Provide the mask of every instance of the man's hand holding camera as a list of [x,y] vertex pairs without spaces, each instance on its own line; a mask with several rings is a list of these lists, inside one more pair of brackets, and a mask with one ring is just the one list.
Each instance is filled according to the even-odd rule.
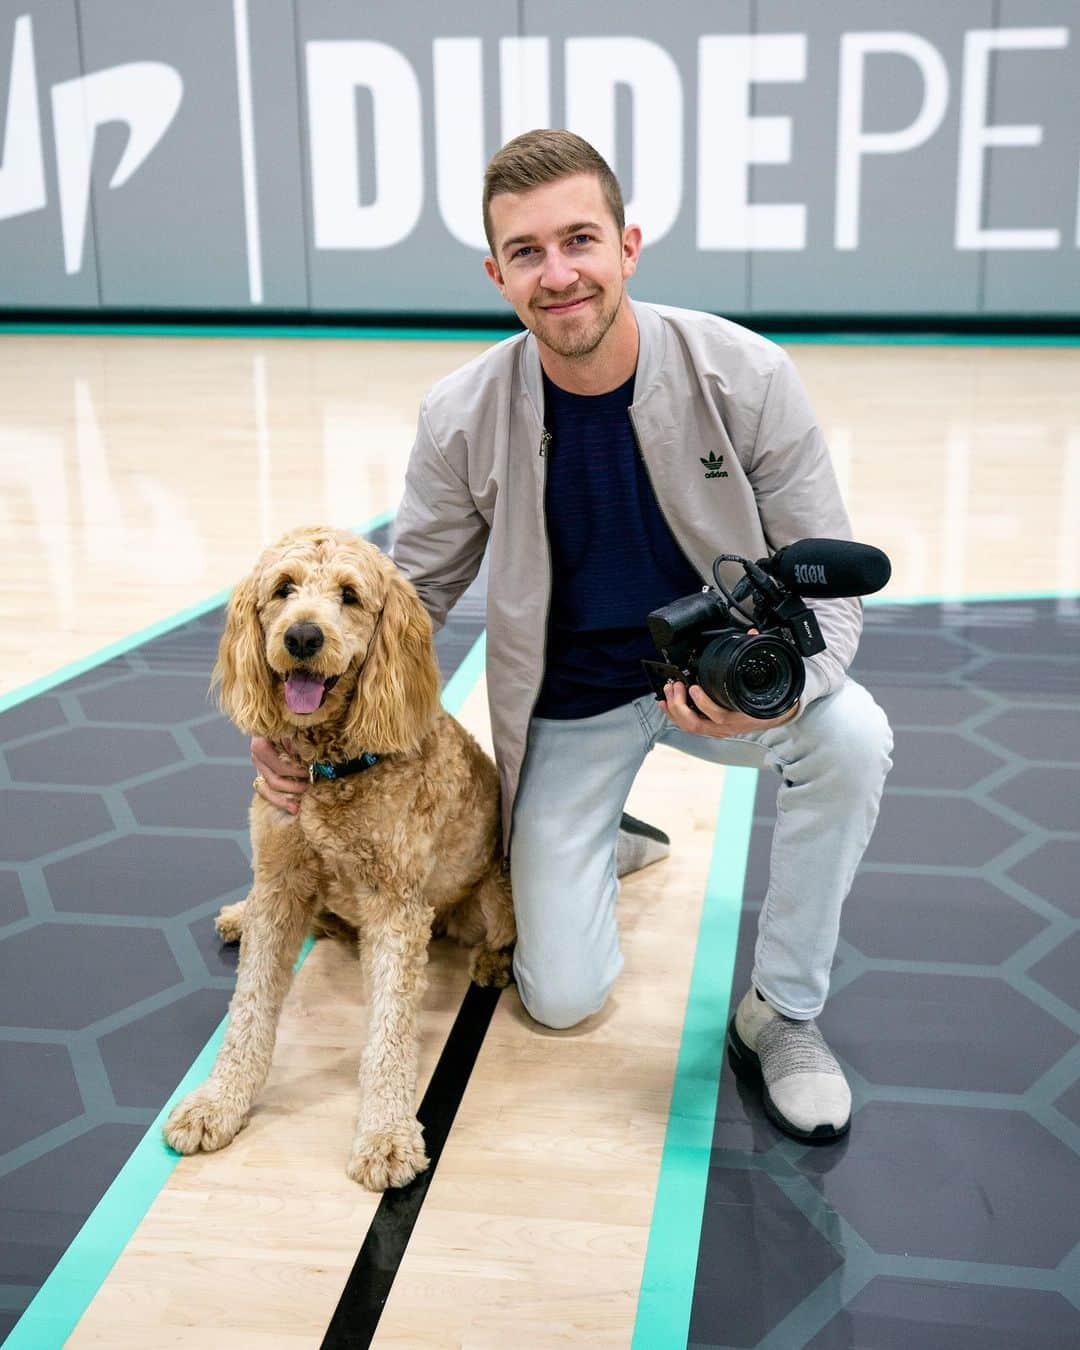
[[[887,556],[876,548],[844,540],[808,539],[794,543],[755,563],[737,554],[719,554],[713,563],[715,589],[706,587],[649,613],[648,630],[663,660],[641,662],[668,719],[685,732],[719,738],[758,733],[798,717],[805,680],[804,660],[826,649],[815,613],[807,606],[803,593],[825,599],[870,594],[887,584],[892,568]],[[723,583],[718,567],[724,562],[740,562],[745,574],[732,593]]]
[[692,685],[688,691],[683,683],[669,681],[665,687],[665,698],[659,702],[670,721],[686,732],[722,739],[743,734],[759,732],[791,721],[799,712],[799,702],[778,717],[771,719],[760,719],[726,708],[712,700],[699,685]]

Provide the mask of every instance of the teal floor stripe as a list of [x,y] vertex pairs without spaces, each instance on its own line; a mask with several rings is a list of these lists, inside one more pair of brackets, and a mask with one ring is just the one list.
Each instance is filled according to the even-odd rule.
[[[223,604],[228,600],[232,588],[227,588],[210,597],[59,669],[30,683],[0,696],[0,713],[100,665],[173,630]],[[356,529],[356,533],[367,534],[388,523],[396,512],[387,510],[378,514]]]
[[[697,946],[640,1294],[632,1350],[686,1350],[722,1057],[757,782],[757,770],[727,767]],[[957,604],[978,600],[1014,601],[1074,598],[1074,593],[1047,591],[957,598]],[[866,604],[947,604],[939,595],[922,597],[870,596]]]
[[[227,1026],[224,1019],[206,1044],[4,1343],[4,1350],[59,1350],[75,1327],[180,1159],[164,1142],[161,1130],[169,1112],[181,1097],[204,1081],[212,1067]],[[483,671],[486,634],[480,634],[462,663],[443,689],[442,702],[450,713],[457,714]],[[308,937],[294,967],[299,970],[314,944]]]
[[445,685],[442,694],[443,705],[447,710],[456,715],[464,704],[468,696],[479,681],[483,672],[486,658],[486,630],[474,642],[469,652]]
[[937,346],[1030,347],[1034,346],[1063,347],[1080,346],[1080,334],[1022,333],[966,333],[954,334],[929,331],[905,333],[901,332],[780,332],[763,330],[763,335],[783,346],[794,344],[827,345]]
[[[0,321],[0,333],[118,335],[185,337],[302,338],[353,340],[455,341],[469,340],[500,341],[520,331],[504,327],[482,329],[429,327],[353,326],[292,324],[286,323],[216,325],[89,321],[67,323]],[[786,332],[754,329],[779,344],[939,346],[1080,346],[1080,335],[1044,333],[971,333],[859,331]],[[738,319],[745,326],[753,328],[752,316]]]
[[703,1211],[712,1144],[719,1077],[728,1014],[758,771],[742,767],[727,767],[702,914],[635,1325],[632,1350],[686,1350]]
[[[209,1076],[227,1025],[222,1020],[27,1309],[4,1343],[6,1350],[60,1350],[92,1300],[150,1206],[168,1180],[180,1157],[163,1142],[162,1125],[175,1104]],[[294,967],[299,971],[314,942],[308,937]]]
[[0,334],[13,333],[76,335],[193,337],[230,338],[374,340],[429,341],[500,341],[514,335],[514,330],[507,328],[477,329],[447,329],[431,327],[329,326],[274,324],[270,325],[185,325],[93,322],[60,324],[0,322]]
[[208,1077],[224,1032],[224,1021],[207,1043],[5,1341],[3,1350],[60,1350],[80,1319],[153,1201],[167,1181],[180,1157],[165,1144],[161,1132],[165,1118],[179,1099]]
[[916,596],[899,596],[883,593],[866,596],[863,603],[868,606],[892,605],[896,606],[953,605],[962,606],[970,604],[1005,602],[1021,603],[1050,600],[1076,600],[1080,595],[1079,591],[1063,591],[1059,588],[1037,591],[1015,591],[968,593],[952,595],[935,594]]
[[199,617],[227,601],[232,589],[226,589],[161,621],[115,642],[91,654],[5,694],[0,696],[0,713],[63,683]]

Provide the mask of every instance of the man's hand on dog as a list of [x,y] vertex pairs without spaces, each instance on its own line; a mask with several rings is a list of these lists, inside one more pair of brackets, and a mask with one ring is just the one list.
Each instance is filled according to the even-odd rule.
[[293,815],[299,811],[299,798],[310,786],[308,775],[302,764],[288,752],[294,748],[288,740],[279,748],[263,737],[256,737],[251,740],[250,751],[251,759],[262,782],[256,780],[255,789],[262,798],[272,805]]

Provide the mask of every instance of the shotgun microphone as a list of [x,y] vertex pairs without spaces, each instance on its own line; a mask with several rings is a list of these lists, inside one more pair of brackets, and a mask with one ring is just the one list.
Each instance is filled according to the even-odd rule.
[[836,598],[867,595],[878,591],[886,585],[891,575],[891,564],[887,554],[875,547],[845,540],[811,538],[798,541],[782,548],[769,558],[759,560],[757,566],[788,589],[805,598]]

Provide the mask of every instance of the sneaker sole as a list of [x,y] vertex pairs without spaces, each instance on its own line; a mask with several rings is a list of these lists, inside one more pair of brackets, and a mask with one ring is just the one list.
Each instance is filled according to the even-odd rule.
[[630,835],[645,837],[658,843],[670,847],[670,837],[662,830],[657,827],[636,818],[625,812],[621,815],[620,829]]
[[821,1124],[808,1132],[790,1122],[777,1107],[764,1083],[759,1057],[745,1043],[737,1032],[734,1015],[728,1024],[727,1039],[728,1061],[736,1076],[745,1081],[760,1086],[764,1110],[769,1120],[785,1134],[802,1142],[813,1143],[829,1143],[843,1137],[850,1129],[850,1117],[839,1130],[828,1124]]

